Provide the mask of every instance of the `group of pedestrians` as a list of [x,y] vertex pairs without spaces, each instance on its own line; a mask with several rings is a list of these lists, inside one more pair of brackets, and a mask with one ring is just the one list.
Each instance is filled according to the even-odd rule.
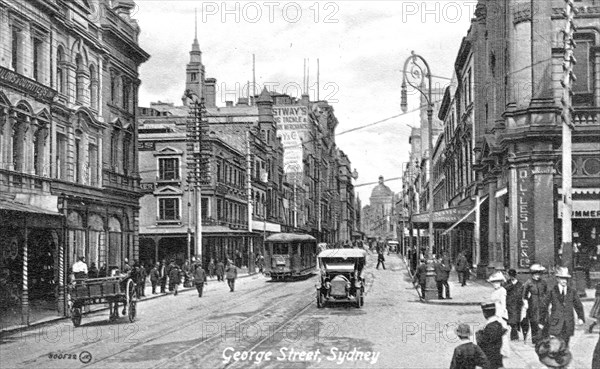
[[[444,256],[433,260],[432,268],[435,274],[435,279],[438,295],[438,299],[452,299],[450,295],[449,277],[452,269],[451,261],[447,254],[442,255]],[[422,297],[425,296],[426,279],[427,271],[427,265],[425,260],[421,259],[419,264],[416,269],[413,279],[413,283],[417,284],[420,288]]]
[[[566,368],[573,357],[569,350],[569,342],[574,333],[576,318],[578,324],[584,324],[585,319],[583,307],[576,290],[569,283],[571,276],[567,267],[558,267],[555,273],[556,285],[550,289],[547,282],[541,278],[546,269],[538,264],[533,264],[530,268],[531,277],[523,284],[518,280],[516,269],[509,270],[507,281],[501,271],[493,273],[488,280],[494,287],[490,300],[482,305],[482,311],[486,320],[486,326],[476,334],[476,344],[468,341],[470,333],[469,326],[461,323],[456,330],[457,336],[465,341],[455,349],[451,364],[451,369],[480,367],[494,369],[503,367],[503,358],[509,355],[509,340],[518,341],[520,331],[525,341],[529,332],[540,362],[551,368]],[[600,320],[600,285],[598,283],[595,303],[589,316],[596,320]],[[600,368],[600,338],[592,359],[592,368]]]

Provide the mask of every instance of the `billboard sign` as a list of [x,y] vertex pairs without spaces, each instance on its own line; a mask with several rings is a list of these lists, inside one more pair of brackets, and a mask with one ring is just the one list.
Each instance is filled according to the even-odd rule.
[[274,120],[277,127],[277,137],[280,137],[284,148],[284,173],[301,173],[303,166],[302,162],[303,158],[303,150],[302,143],[308,139],[310,130],[308,111],[308,107],[295,105],[287,105],[283,106],[273,106],[273,112]]

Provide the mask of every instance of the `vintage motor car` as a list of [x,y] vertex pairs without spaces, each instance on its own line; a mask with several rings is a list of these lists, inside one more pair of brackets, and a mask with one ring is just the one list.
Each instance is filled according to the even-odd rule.
[[317,307],[322,308],[326,303],[333,302],[353,302],[358,309],[364,305],[364,277],[366,261],[366,251],[362,249],[328,249],[320,252],[317,258],[317,266],[319,273],[318,281],[316,285],[317,299]]

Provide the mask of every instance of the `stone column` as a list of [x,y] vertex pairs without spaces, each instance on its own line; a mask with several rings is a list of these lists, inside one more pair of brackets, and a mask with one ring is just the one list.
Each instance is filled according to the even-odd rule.
[[556,203],[553,191],[553,166],[549,163],[534,165],[532,172],[533,176],[533,194],[534,206],[533,204],[534,220],[535,248],[536,262],[541,263],[548,268],[555,265],[554,254],[555,249],[554,234],[554,207]]
[[497,225],[497,204],[495,196],[496,188],[496,178],[490,178],[488,183],[489,205],[488,232],[488,274],[493,272],[495,268],[498,261],[496,247],[497,249],[497,233],[496,229]]

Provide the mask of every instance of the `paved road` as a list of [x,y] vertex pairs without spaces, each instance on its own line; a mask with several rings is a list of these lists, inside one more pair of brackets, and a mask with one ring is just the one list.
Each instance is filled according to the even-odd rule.
[[[66,368],[74,367],[109,368],[193,367],[198,368],[366,368],[448,368],[454,347],[459,343],[453,331],[458,322],[470,323],[476,331],[484,322],[477,306],[440,306],[420,303],[398,258],[391,254],[387,261],[388,270],[374,270],[376,257],[370,257],[367,292],[364,307],[358,309],[351,304],[340,304],[318,309],[315,302],[314,277],[292,282],[271,282],[258,276],[238,280],[235,293],[230,293],[225,283],[212,283],[207,286],[204,297],[200,298],[192,291],[145,301],[138,305],[138,320],[131,325],[124,317],[116,323],[109,323],[105,312],[85,316],[81,327],[74,328],[69,321],[48,325],[2,337],[0,348],[3,368],[22,367]],[[540,368],[530,346],[518,342],[513,347],[513,355],[504,362],[507,368]],[[573,345],[592,347],[597,337],[578,335]],[[585,368],[586,359],[578,362],[576,368]],[[574,352],[581,358],[587,355]]]

